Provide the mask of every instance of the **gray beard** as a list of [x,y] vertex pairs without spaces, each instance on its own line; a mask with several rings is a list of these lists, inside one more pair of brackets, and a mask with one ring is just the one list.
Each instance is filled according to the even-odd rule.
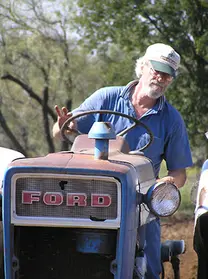
[[149,97],[153,99],[157,99],[165,94],[163,93],[165,92],[158,92],[151,90],[150,89],[147,93],[148,97]]

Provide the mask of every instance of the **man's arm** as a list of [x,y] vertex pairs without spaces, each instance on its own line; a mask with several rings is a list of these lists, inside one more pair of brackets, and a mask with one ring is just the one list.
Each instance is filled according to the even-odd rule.
[[53,126],[52,131],[53,137],[59,139],[61,139],[60,130],[60,126],[59,128],[58,120]]
[[158,182],[162,181],[166,182],[173,183],[179,188],[180,188],[185,184],[186,178],[186,169],[177,169],[179,170],[169,171],[168,170],[168,175],[162,178],[157,179]]
[[[60,129],[66,120],[70,118],[71,116],[79,113],[80,112],[99,110],[102,110],[104,101],[108,101],[109,97],[108,99],[109,92],[107,96],[106,89],[102,88],[101,88],[94,93],[83,102],[79,107],[70,112],[69,113],[66,107],[59,108],[56,104],[55,108],[57,116],[57,122],[54,124],[53,129],[53,137],[55,138],[62,139],[60,133]],[[95,115],[91,114],[89,114],[73,121],[69,123],[68,129],[66,132],[68,135],[72,133],[73,129],[77,129],[82,133],[88,133],[92,125],[96,120],[97,118],[95,113]]]

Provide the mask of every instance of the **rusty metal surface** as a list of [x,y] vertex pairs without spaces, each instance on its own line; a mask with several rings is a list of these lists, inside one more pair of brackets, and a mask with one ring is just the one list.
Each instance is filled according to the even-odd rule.
[[87,135],[82,135],[77,137],[76,141],[73,146],[71,151],[68,151],[56,153],[51,153],[44,157],[22,159],[14,161],[9,166],[19,166],[42,167],[69,168],[74,168],[94,170],[106,170],[118,172],[125,173],[133,166],[137,171],[141,182],[149,180],[154,178],[153,168],[149,159],[144,156],[140,155],[128,155],[129,150],[128,145],[122,137],[119,137],[115,140],[110,140],[109,145],[110,149],[109,156],[109,160],[98,160],[94,159],[94,139],[88,139]]
[[65,153],[67,152],[62,153],[62,152],[60,153],[50,153],[47,155],[42,157],[30,158],[16,160],[9,164],[9,166],[31,166],[38,167],[36,166],[45,167],[63,167],[63,168],[67,166],[68,162],[72,159],[73,155],[73,154],[69,152]]
[[83,169],[88,170],[86,169],[95,170],[101,170],[113,171],[117,172],[124,173],[128,172],[130,166],[114,163],[116,162],[111,162],[107,160],[95,160],[93,155],[81,154],[75,154],[68,152],[64,152],[66,153],[51,153],[44,157],[32,158],[16,160],[9,165],[10,167],[15,166],[22,167],[26,166],[35,167],[49,167],[66,168],[70,168],[77,169],[75,168]]
[[[144,156],[140,155],[130,155],[128,154],[130,150],[128,145],[124,138],[119,136],[117,136],[116,140],[110,140],[109,143],[109,154],[108,158],[111,162],[115,162],[118,164],[130,164],[134,166],[137,170],[138,175],[140,178],[140,183],[144,181],[154,180],[156,178],[155,177],[152,164],[150,160]],[[75,153],[77,152],[83,154],[94,154],[94,146],[95,142],[93,139],[89,139],[87,135],[82,135],[78,137],[77,137],[73,145],[72,149]]]
[[140,183],[144,182],[148,182],[150,180],[155,180],[155,177],[152,163],[151,162],[148,158],[142,155],[133,155],[123,154],[118,152],[114,154],[112,155],[114,156],[109,155],[109,160],[116,161],[122,163],[128,163],[134,166],[137,172],[139,179]]
[[[95,139],[89,139],[87,135],[79,135],[75,140],[71,150],[72,151],[76,153],[82,152],[81,153],[88,151],[88,154],[94,154]],[[116,140],[109,140],[109,148],[110,152],[112,152],[119,151],[123,153],[127,153],[130,151],[129,147],[127,143],[124,139],[123,137],[118,136],[117,135]]]

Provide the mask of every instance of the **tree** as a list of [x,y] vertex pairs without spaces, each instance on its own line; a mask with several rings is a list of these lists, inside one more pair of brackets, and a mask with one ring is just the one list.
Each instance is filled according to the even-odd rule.
[[207,1],[193,0],[171,0],[167,1],[163,0],[152,1],[126,0],[107,0],[103,1],[89,0],[78,0],[77,4],[79,8],[74,20],[75,20],[82,43],[87,44],[92,48],[99,50],[101,46],[106,48],[113,43],[130,52],[137,52],[138,56],[143,55],[145,48],[150,44],[157,42],[161,42],[169,44],[175,48],[181,55],[182,60],[179,77],[175,83],[169,89],[168,98],[179,110],[182,114],[187,125],[192,145],[197,146],[205,145],[205,140],[204,133],[207,129],[208,93],[208,28],[208,6]]
[[[3,130],[10,140],[9,147],[13,147],[26,155],[33,155],[42,154],[48,152],[54,152],[55,148],[55,144],[51,136],[51,130],[52,124],[56,119],[55,112],[52,107],[56,104],[67,106],[71,110],[73,103],[77,104],[81,102],[95,80],[95,69],[86,89],[84,80],[90,72],[93,72],[91,58],[87,56],[86,51],[77,46],[77,38],[70,30],[70,18],[67,12],[71,9],[70,1],[62,1],[63,8],[59,6],[57,10],[48,6],[55,1],[47,1],[24,0],[20,1],[5,1],[0,4],[0,20],[1,24],[0,35],[0,46],[1,94],[2,102],[0,108],[0,123]],[[49,7],[50,12],[46,12]]]
[[[30,110],[22,108],[24,123],[17,123],[18,127],[22,127],[24,131],[27,131],[27,137],[31,138],[30,142],[38,143],[38,137],[41,139],[41,134],[36,132],[38,131],[37,120],[39,120],[39,127],[43,126],[42,135],[45,135],[45,140],[41,140],[37,146],[40,151],[44,151],[45,147],[41,142],[46,142],[48,147],[48,152],[54,152],[54,144],[50,134],[51,127],[50,122],[56,120],[56,116],[51,106],[50,101],[54,98],[56,89],[59,88],[58,93],[62,90],[69,90],[67,103],[70,103],[71,95],[71,78],[69,70],[69,48],[65,37],[66,33],[66,29],[59,20],[45,16],[43,12],[43,7],[39,1],[30,1],[7,1],[0,5],[1,9],[1,15],[0,20],[3,22],[1,32],[1,77],[2,81],[7,81],[5,86],[8,90],[8,81],[14,84],[7,93],[14,94],[14,87],[21,94],[25,104],[30,106]],[[11,137],[12,133],[11,129],[8,124],[5,130],[5,125],[1,122],[3,128],[12,141],[16,148],[20,150],[25,154],[28,147],[23,145],[23,134],[21,142],[19,135]],[[6,109],[2,108],[5,112],[4,120],[10,116]],[[58,23],[60,26],[60,34],[56,28]],[[36,119],[32,126],[32,119]],[[23,12],[27,11],[27,15]],[[28,127],[25,129],[26,123]],[[42,120],[39,116],[42,115]]]
[[51,127],[56,117],[53,108],[54,104],[76,107],[90,94],[98,88],[107,85],[124,85],[134,77],[134,61],[144,53],[145,48],[151,43],[162,42],[172,45],[181,55],[182,62],[179,76],[176,81],[169,89],[167,97],[181,112],[187,125],[192,145],[197,146],[204,144],[204,133],[207,128],[207,118],[206,120],[208,85],[207,74],[208,68],[207,63],[208,33],[207,29],[208,13],[208,6],[205,1],[194,0],[168,1],[111,0],[99,1],[95,0],[59,1],[59,5],[54,5],[57,1],[25,0],[5,0],[0,2],[0,61],[1,81],[0,124],[5,134],[4,138],[10,138],[9,145],[30,155],[35,155],[54,151],[57,146],[51,137]]
[[[4,132],[3,143],[8,137],[7,147],[15,148],[26,155],[31,156],[54,151],[57,146],[51,137],[51,127],[56,118],[53,108],[54,104],[65,105],[70,109],[78,105],[90,94],[97,89],[107,84],[112,85],[122,81],[126,83],[132,74],[132,70],[124,70],[122,74],[119,69],[124,66],[123,62],[128,53],[112,44],[110,48],[100,48],[98,52],[92,52],[78,45],[78,36],[72,30],[73,25],[70,16],[73,11],[73,5],[68,1],[60,0],[58,6],[54,8],[54,1],[26,0],[13,1],[7,0],[0,4],[0,20],[1,24],[0,33],[0,54],[1,88],[0,93],[2,100],[0,108],[0,121],[1,127]],[[62,150],[68,147],[63,145]]]

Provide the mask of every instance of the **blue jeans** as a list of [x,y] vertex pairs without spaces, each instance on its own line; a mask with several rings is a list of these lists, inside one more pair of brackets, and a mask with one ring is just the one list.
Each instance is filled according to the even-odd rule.
[[160,220],[156,219],[145,225],[146,226],[145,231],[145,244],[144,251],[146,256],[147,262],[147,271],[145,275],[145,279],[160,279],[159,275],[161,272],[161,238],[160,240],[161,235]]

